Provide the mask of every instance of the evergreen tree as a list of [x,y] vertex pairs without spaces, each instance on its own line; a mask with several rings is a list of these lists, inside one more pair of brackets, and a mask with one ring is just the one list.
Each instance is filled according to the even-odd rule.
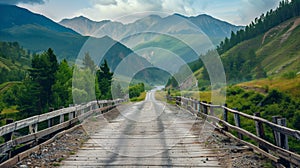
[[92,73],[96,70],[96,66],[97,67],[92,59],[89,54],[90,53],[85,53],[85,56],[83,60],[83,65],[85,69],[88,68],[90,69]]
[[121,87],[120,83],[117,83],[115,82],[112,87],[113,98],[115,99],[120,98],[124,98],[125,95]]
[[279,2],[279,6],[274,10],[272,9],[265,14],[263,14],[259,17],[258,17],[248,25],[246,26],[244,30],[240,30],[235,33],[233,33],[232,31],[230,39],[226,38],[221,42],[217,48],[217,51],[221,54],[225,53],[228,50],[240,42],[256,37],[256,36],[264,33],[273,27],[278,25],[291,18],[294,17],[300,16],[300,0],[283,0]]
[[[39,96],[37,98],[38,102],[39,112],[47,111],[49,106],[52,102],[52,95],[53,97],[52,86],[55,81],[55,74],[58,68],[58,65],[56,57],[54,54],[52,49],[48,49],[48,51],[40,55],[34,55],[34,56],[31,63],[32,67],[29,71],[30,80],[28,84],[35,87],[36,92]],[[26,93],[30,95],[30,92]]]
[[101,99],[110,99],[112,98],[111,91],[111,85],[112,81],[113,73],[111,72],[106,60],[105,59],[103,65],[102,63],[99,70],[97,70],[96,75],[97,76],[99,89],[101,93]]
[[72,104],[72,69],[68,64],[68,62],[64,59],[60,64],[56,73],[55,74],[55,82],[53,86],[52,85],[53,99],[53,104],[55,108],[57,108],[61,106],[65,106],[66,107],[70,104]]

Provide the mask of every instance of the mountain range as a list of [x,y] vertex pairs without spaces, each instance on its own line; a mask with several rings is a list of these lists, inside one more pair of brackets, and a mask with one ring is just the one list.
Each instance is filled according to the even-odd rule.
[[[170,33],[193,34],[195,30],[195,26],[212,40],[214,44],[219,44],[219,42],[225,38],[230,36],[232,31],[235,32],[244,27],[240,26],[236,26],[226,22],[217,19],[205,14],[200,15],[191,17],[187,17],[179,14],[174,14],[166,17],[162,17],[158,15],[150,15],[140,19],[132,23],[124,24],[120,22],[107,20],[99,21],[93,21],[83,16],[81,16],[69,19],[64,19],[58,23],[64,26],[70,28],[83,35],[89,36],[100,37],[107,35],[115,39],[120,39],[120,37],[124,38],[133,34],[144,32],[159,32]],[[185,20],[191,24],[187,24],[182,27],[178,27],[178,22]]]
[[[113,72],[117,68],[121,61],[129,55],[131,55],[131,60],[127,61],[127,67],[132,67],[138,65],[139,68],[160,65],[165,62],[169,62],[167,71],[174,74],[179,68],[182,65],[195,60],[199,58],[199,54],[219,43],[221,40],[230,35],[231,31],[236,31],[243,27],[235,26],[207,15],[201,15],[194,17],[188,17],[176,14],[165,17],[161,17],[157,15],[150,15],[128,24],[107,20],[96,22],[84,17],[79,17],[71,19],[64,19],[59,24],[44,16],[16,6],[0,4],[0,9],[1,13],[0,20],[0,41],[18,42],[23,47],[33,53],[40,53],[50,48],[54,50],[59,60],[66,59],[71,62],[75,62],[77,58],[83,58],[84,54],[89,53],[98,65],[106,59]],[[174,54],[180,61],[172,62]],[[136,73],[125,68],[126,74]]]
[[[113,68],[115,68],[122,58],[133,52],[129,48],[107,36],[98,38],[83,36],[71,29],[63,26],[53,21],[42,15],[33,13],[26,9],[11,5],[6,5],[0,4],[0,9],[1,13],[0,20],[1,23],[0,28],[0,40],[5,41],[18,42],[23,47],[33,53],[40,53],[50,48],[54,49],[55,53],[60,60],[65,59],[74,62],[78,56],[79,59],[86,52],[90,52],[91,57],[96,58],[101,54],[102,54],[103,60],[107,58],[109,65]],[[88,40],[89,45],[96,46],[106,51],[104,55],[103,53],[94,53],[93,51],[85,50],[82,52],[82,48]]]
[[[236,26],[214,18],[208,15],[204,14],[193,17],[188,17],[178,14],[175,14],[164,17],[157,15],[150,15],[137,20],[132,23],[125,24],[115,21],[105,20],[97,22],[81,16],[70,19],[64,19],[59,23],[62,25],[72,29],[83,35],[98,37],[108,36],[122,43],[149,60],[151,62],[155,63],[163,60],[161,59],[169,56],[161,52],[158,48],[169,51],[181,59],[186,63],[191,62],[198,59],[199,55],[206,52],[208,49],[212,49],[222,41],[225,37],[229,37],[232,31],[235,32],[244,27],[241,26]],[[149,53],[159,53],[159,56],[154,57]]]

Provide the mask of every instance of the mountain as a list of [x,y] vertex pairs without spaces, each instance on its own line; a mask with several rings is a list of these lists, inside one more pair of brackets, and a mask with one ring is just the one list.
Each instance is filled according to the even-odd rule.
[[[30,65],[30,55],[34,53],[39,53],[43,52],[49,48],[53,49],[59,60],[66,59],[70,62],[75,62],[81,66],[85,54],[89,54],[96,64],[101,65],[106,59],[109,66],[112,71],[118,70],[116,75],[128,81],[128,77],[140,71],[145,67],[150,67],[153,65],[145,59],[136,54],[130,49],[121,43],[112,39],[108,36],[104,36],[100,38],[85,36],[83,36],[72,30],[54,22],[51,20],[41,15],[33,13],[28,10],[16,6],[8,5],[0,5],[1,14],[0,19],[1,24],[0,29],[0,41],[5,41],[11,43],[0,43],[0,73],[5,75],[16,76],[16,74],[20,68],[19,67],[15,68],[13,67],[26,65],[27,69]],[[7,45],[12,46],[16,46],[16,51],[21,50],[23,53],[23,47],[26,56],[26,60],[24,54],[17,54],[21,58],[14,58],[10,59],[1,57],[1,49],[8,49]],[[168,78],[165,73],[150,70],[139,74],[140,77],[149,73],[156,74],[164,79]],[[0,82],[3,81],[19,80],[26,75],[23,72],[18,74],[22,75],[18,78],[2,79],[0,76]],[[118,65],[123,61],[123,67]]]
[[[243,27],[239,26],[235,26],[223,21],[214,18],[208,15],[201,15],[193,17],[188,17],[177,14],[174,14],[166,17],[161,17],[157,15],[150,15],[128,24],[124,24],[120,22],[115,22],[107,20],[98,22],[96,22],[82,16],[70,19],[64,19],[59,23],[65,26],[71,28],[81,34],[86,35],[90,35],[96,37],[102,37],[106,35],[111,37],[116,40],[120,41],[127,46],[135,51],[139,51],[139,55],[142,55],[150,61],[155,63],[159,61],[162,61],[161,58],[168,57],[166,54],[162,54],[157,48],[167,50],[180,57],[185,63],[197,60],[200,54],[205,52],[209,49],[215,48],[215,45],[220,43],[225,37],[230,37],[231,31],[235,32]],[[161,53],[159,59],[155,58],[152,58],[150,53],[155,53]],[[152,51],[147,49],[152,48]]]
[[61,32],[73,34],[79,34],[74,31],[73,30],[60,25],[53,21],[39,14],[35,14],[26,9],[11,5],[0,4],[0,9],[1,13],[0,22],[1,22],[0,27],[1,30],[19,26],[28,25],[32,25],[41,26],[50,30],[57,32]]
[[0,42],[0,84],[5,82],[14,81],[19,81],[25,78],[26,74],[26,71],[29,69],[31,61],[30,62],[30,57],[29,53],[24,50],[17,42],[12,43],[4,42]]
[[95,22],[89,19],[82,16],[81,16],[70,19],[64,19],[59,23],[67,27],[73,28],[77,27],[76,32],[78,32],[83,35],[87,36],[91,36],[96,31],[105,24],[111,21],[107,20],[106,20],[99,22]]
[[[258,35],[248,40],[243,41],[233,47],[220,55],[226,75],[227,81],[230,84],[255,80],[249,84],[253,84],[251,88],[255,88],[258,86],[262,86],[258,90],[264,89],[262,88],[269,86],[274,88],[275,83],[282,83],[279,85],[284,85],[284,80],[299,77],[300,71],[300,39],[300,17],[295,17],[273,27],[264,33]],[[209,85],[209,78],[202,63],[199,59],[189,64],[190,67],[199,81],[199,86],[204,85]],[[289,82],[289,86],[285,86],[290,92],[293,88],[295,92],[299,93],[299,86],[294,82]],[[265,79],[264,82],[258,82],[257,79]],[[277,87],[277,89],[281,89],[284,87]]]
[[[235,46],[223,54],[222,55],[223,59],[226,65],[233,64],[240,61],[241,67],[250,67],[251,71],[246,74],[251,76],[250,77],[254,78],[258,70],[264,71],[267,74],[264,76],[280,76],[286,73],[293,72],[297,73],[300,72],[300,52],[299,48],[300,44],[300,28],[300,17],[295,17],[284,22],[268,30],[267,32],[257,36],[249,40],[244,41]],[[232,72],[233,68],[227,70],[232,73],[232,77],[234,72]],[[234,77],[235,76],[241,73],[235,73]]]
[[[183,30],[187,33],[194,33],[193,26],[197,26],[201,30],[217,44],[226,37],[230,37],[231,31],[235,32],[244,27],[240,26],[236,26],[231,24],[214,18],[208,15],[204,14],[196,16],[191,17],[187,17],[179,14],[175,14],[163,18],[157,15],[150,15],[146,17],[140,19],[132,23],[126,24],[119,22],[115,22],[108,20],[97,22],[81,16],[70,19],[64,19],[61,21],[59,23],[74,30],[79,33],[83,35],[92,35],[98,37],[104,36],[104,34],[117,39],[121,36],[123,37],[140,32],[144,32],[146,30],[156,32],[161,32],[161,29],[168,28],[168,31],[164,31],[169,33],[174,30],[174,26],[179,25],[175,23],[179,17],[187,20],[194,25],[184,25],[187,27],[180,28],[176,27],[177,33]],[[189,30],[190,32],[186,31]]]
[[[51,20],[41,15],[33,13],[26,9],[10,5],[0,5],[1,16],[0,17],[0,41],[17,42],[21,46],[30,51],[30,53],[39,53],[51,48],[53,49],[60,60],[65,58],[70,61],[74,62],[77,57],[82,59],[84,52],[89,52],[90,56],[95,60],[99,60],[98,64],[102,63],[104,59],[107,59],[109,66],[114,70],[120,61],[129,54],[134,53],[129,48],[107,36],[99,38],[83,36],[72,30],[54,22]],[[95,53],[94,48],[101,49],[102,53]],[[98,56],[102,56],[102,61],[100,61]],[[142,62],[138,58],[137,62]]]

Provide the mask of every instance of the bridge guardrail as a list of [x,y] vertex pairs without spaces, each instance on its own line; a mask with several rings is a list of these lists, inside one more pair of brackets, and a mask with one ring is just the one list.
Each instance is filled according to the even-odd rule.
[[[212,121],[211,124],[212,124],[227,135],[236,139],[237,139],[243,143],[250,146],[258,151],[275,162],[282,165],[289,167],[291,164],[295,165],[300,166],[300,155],[289,150],[288,143],[288,136],[293,137],[300,141],[300,131],[296,130],[286,127],[286,123],[285,119],[277,116],[273,116],[273,123],[265,119],[261,118],[259,113],[255,113],[254,116],[229,108],[225,105],[213,105],[209,103],[205,102],[201,102],[197,100],[191,98],[181,97],[178,96],[171,99],[175,99],[177,105],[187,108],[190,111],[195,115],[204,117]],[[256,131],[256,135],[242,128],[241,129],[240,117],[252,120],[255,122]],[[272,130],[275,144],[272,143],[266,140],[265,135],[263,124],[270,127]],[[214,115],[214,109],[223,109],[222,119]],[[230,113],[234,115],[234,126],[228,122],[228,114]],[[243,136],[245,136],[256,142],[257,142],[257,146],[251,143],[247,142],[243,140]],[[235,136],[228,132],[229,130],[238,132],[238,137]],[[223,124],[221,128],[219,124]]]
[[[34,116],[21,120],[0,127],[0,136],[4,136],[6,140],[3,144],[0,144],[0,152],[2,156],[7,155],[7,159],[11,158],[11,150],[15,148],[16,146],[24,144],[28,145],[28,143],[33,144],[37,142],[41,138],[54,133],[58,131],[63,130],[70,127],[75,125],[78,121],[82,121],[90,116],[96,112],[102,111],[106,111],[125,101],[126,100],[120,99],[115,100],[111,100],[93,101],[83,105],[78,105],[71,107],[61,109],[50,112],[43,114]],[[27,127],[29,130],[29,134],[24,136],[19,137],[15,139],[12,139],[13,132],[14,132]],[[39,131],[38,124],[47,121],[48,127]],[[54,122],[55,117],[58,122]]]

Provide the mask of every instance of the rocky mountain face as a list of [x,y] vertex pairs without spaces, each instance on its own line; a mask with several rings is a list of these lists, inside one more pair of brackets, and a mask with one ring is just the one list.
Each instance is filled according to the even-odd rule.
[[[204,34],[211,38],[214,43],[218,43],[226,37],[230,37],[231,31],[235,32],[244,27],[236,26],[231,24],[217,19],[205,14],[200,15],[192,17],[188,17],[178,14],[174,14],[163,18],[157,15],[150,15],[140,19],[132,23],[126,24],[120,22],[116,22],[108,20],[105,20],[97,22],[81,16],[69,19],[64,19],[59,23],[62,25],[72,29],[81,34],[84,35],[99,37],[107,35],[115,39],[120,39],[120,36],[124,38],[132,34],[148,31],[153,32],[162,32],[174,34],[174,33],[181,34],[195,34],[195,28],[198,28],[198,31],[203,31]],[[182,25],[178,27],[179,22],[186,21],[186,24]]]

